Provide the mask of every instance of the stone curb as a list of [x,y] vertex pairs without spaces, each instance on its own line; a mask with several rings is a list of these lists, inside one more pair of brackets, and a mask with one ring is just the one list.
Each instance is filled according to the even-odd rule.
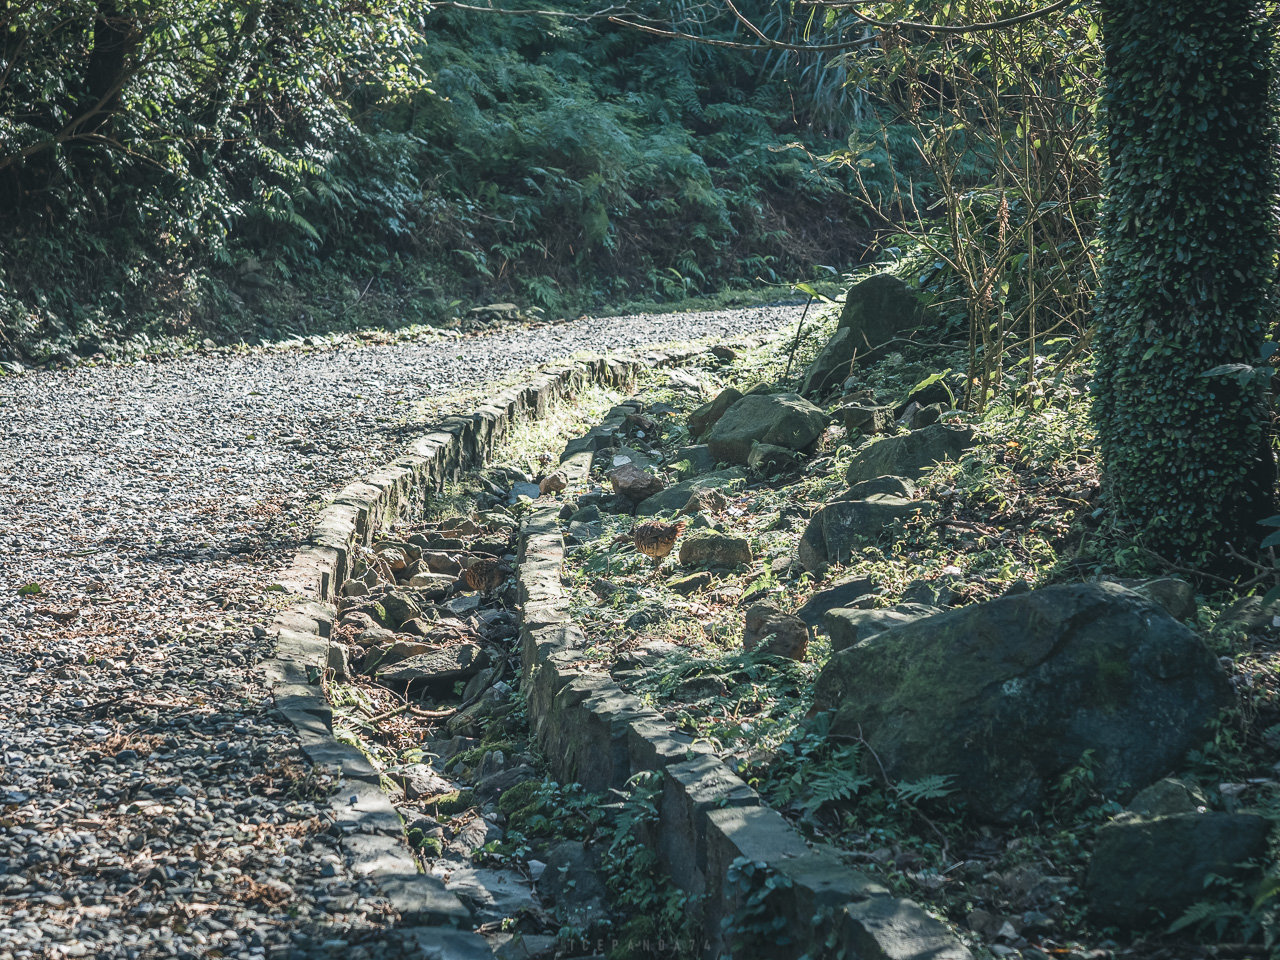
[[[391,521],[425,505],[427,498],[466,470],[485,463],[510,426],[519,419],[543,417],[552,401],[577,394],[589,385],[628,387],[642,370],[679,365],[706,354],[704,348],[647,352],[633,359],[598,358],[545,368],[524,383],[501,392],[468,416],[448,416],[409,444],[408,452],[376,472],[347,485],[317,517],[311,534],[277,582],[304,599],[275,617],[268,631],[278,639],[274,657],[259,664],[279,711],[296,729],[307,758],[335,774],[340,785],[330,804],[336,832],[354,875],[373,879],[418,941],[432,943],[445,959],[492,955],[484,939],[461,928],[469,922],[470,911],[436,878],[420,872],[405,840],[400,816],[382,788],[379,773],[356,747],[337,741],[332,732],[332,712],[321,683],[327,663],[336,589],[346,578],[352,550]],[[762,335],[739,343],[763,343]]]
[[[785,917],[791,943],[764,945],[771,959],[857,956],[866,960],[970,960],[971,953],[946,927],[914,902],[893,897],[886,888],[844,864],[832,851],[810,847],[792,827],[705,745],[695,742],[608,677],[592,673],[581,655],[589,639],[572,620],[560,578],[565,548],[558,524],[559,504],[535,507],[522,524],[516,581],[524,611],[520,637],[530,726],[559,780],[580,782],[587,791],[619,790],[638,772],[661,771],[664,786],[658,801],[659,824],[649,841],[674,882],[701,903],[701,923],[709,957],[726,956],[732,948],[724,928],[743,904],[744,892],[728,879],[731,865],[739,858],[765,864],[785,881],[766,905],[771,917]],[[571,488],[585,481],[594,450],[607,445],[629,411],[623,403],[585,436],[569,443],[562,464]]]

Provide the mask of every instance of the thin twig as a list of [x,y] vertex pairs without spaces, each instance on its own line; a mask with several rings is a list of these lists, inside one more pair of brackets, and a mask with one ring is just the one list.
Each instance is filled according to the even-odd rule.
[[800,341],[804,323],[814,298],[811,294],[806,304],[798,325],[795,337],[788,356],[788,360],[784,376],[784,380],[789,376],[793,360]]

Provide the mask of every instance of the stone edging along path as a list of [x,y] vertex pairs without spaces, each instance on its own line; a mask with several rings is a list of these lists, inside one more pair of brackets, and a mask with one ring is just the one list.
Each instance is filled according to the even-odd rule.
[[[703,904],[702,921],[712,957],[727,949],[721,923],[741,910],[744,893],[728,880],[729,867],[740,858],[763,864],[783,880],[767,905],[771,917],[785,917],[794,943],[769,951],[772,959],[809,951],[811,956],[946,960],[965,960],[970,954],[948,929],[913,902],[892,897],[887,890],[843,864],[833,852],[811,849],[794,829],[727,766],[606,677],[586,675],[578,659],[587,637],[571,620],[559,577],[564,554],[555,505],[536,507],[522,525],[517,575],[523,612],[520,637],[531,727],[559,779],[580,782],[589,792],[621,787],[640,771],[663,771],[664,781],[654,846],[675,883]],[[482,938],[458,928],[469,921],[469,913],[437,878],[420,873],[405,840],[400,816],[381,789],[379,773],[359,750],[334,738],[330,708],[320,682],[327,665],[334,589],[345,579],[351,550],[467,469],[484,464],[512,421],[543,414],[551,400],[573,394],[590,384],[620,387],[630,384],[641,369],[679,365],[703,354],[701,348],[645,354],[638,360],[597,359],[549,369],[493,398],[469,417],[451,416],[410,445],[408,453],[379,471],[349,485],[319,515],[311,536],[279,582],[303,600],[275,617],[270,629],[277,638],[276,657],[262,664],[280,713],[295,727],[310,761],[338,775],[339,788],[331,801],[333,828],[355,873],[374,879],[407,926],[423,928],[424,941],[457,958],[492,956]],[[571,486],[585,480],[598,437],[609,434],[609,421],[568,446],[562,465]]]
[[[605,675],[592,674],[581,656],[590,639],[571,619],[561,579],[565,547],[558,523],[559,503],[535,507],[522,526],[517,575],[523,610],[520,636],[530,724],[558,779],[578,782],[591,792],[619,789],[641,771],[662,771],[663,779],[653,846],[673,881],[701,905],[701,924],[710,957],[733,956],[729,938],[737,926],[741,940],[750,941],[742,913],[748,892],[729,880],[730,866],[742,859],[763,865],[781,881],[763,905],[770,919],[783,917],[790,940],[787,944],[758,943],[742,957],[837,957],[864,960],[966,960],[971,954],[949,929],[912,901],[893,897],[885,887],[844,864],[834,852],[810,847],[793,827],[705,745],[696,742]],[[585,481],[597,444],[605,446],[628,412],[624,403],[586,436],[570,442],[560,464],[571,489]]]

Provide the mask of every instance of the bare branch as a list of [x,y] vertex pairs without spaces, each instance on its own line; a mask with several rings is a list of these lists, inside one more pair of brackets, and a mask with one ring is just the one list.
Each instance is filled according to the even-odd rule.
[[798,0],[800,5],[823,7],[847,11],[864,24],[884,30],[900,30],[907,29],[944,34],[960,34],[998,30],[1049,15],[1065,8],[1078,0],[1056,0],[1045,7],[1008,18],[966,25],[938,25],[920,22],[904,21],[880,21],[862,13],[852,3],[841,0]]

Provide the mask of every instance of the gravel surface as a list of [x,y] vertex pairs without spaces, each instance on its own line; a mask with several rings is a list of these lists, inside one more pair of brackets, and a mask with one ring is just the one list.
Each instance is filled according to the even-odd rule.
[[376,956],[399,951],[395,919],[367,882],[349,875],[322,816],[328,787],[301,758],[291,727],[275,716],[255,664],[271,653],[271,641],[251,628],[268,621],[280,597],[267,589],[306,535],[317,504],[348,481],[388,462],[416,431],[404,424],[415,403],[503,378],[580,350],[609,351],[703,336],[734,336],[795,322],[801,308],[789,306],[691,314],[581,320],[540,329],[375,346],[189,357],[169,362],[43,372],[0,380],[0,875],[0,960],[16,957]]

